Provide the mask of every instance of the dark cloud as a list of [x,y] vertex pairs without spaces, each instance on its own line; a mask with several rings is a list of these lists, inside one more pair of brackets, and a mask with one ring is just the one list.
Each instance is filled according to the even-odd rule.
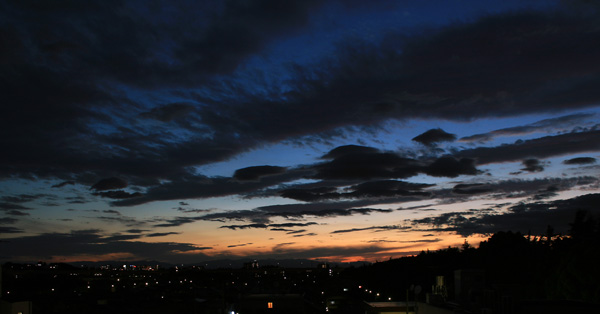
[[457,184],[452,189],[453,193],[460,194],[465,194],[469,195],[485,193],[492,191],[492,188],[483,184]]
[[292,236],[295,237],[300,237],[311,236],[315,236],[318,234],[314,233],[307,233],[305,234],[296,234]]
[[111,177],[109,178],[101,179],[101,180],[97,182],[90,188],[91,190],[100,191],[110,190],[121,189],[127,187],[128,185],[126,181],[120,178],[115,177]]
[[231,178],[221,177],[208,177],[200,175],[179,177],[167,183],[149,188],[143,196],[113,202],[111,205],[116,206],[132,206],[160,200],[168,200],[215,197],[249,193],[277,184],[291,180],[297,179],[305,175],[308,171],[301,169],[295,169],[279,174],[275,174],[261,177],[257,180],[246,181],[242,181]]
[[269,224],[269,227],[282,227],[286,228],[293,227],[302,227],[314,225],[315,225],[319,224],[315,222],[308,222],[304,223],[285,223]]
[[[438,118],[460,121],[481,117],[495,117],[589,107],[599,101],[596,55],[600,54],[596,16],[563,11],[553,13],[528,11],[487,16],[470,22],[452,24],[414,36],[390,32],[378,43],[347,40],[328,60],[307,66],[294,65],[284,92],[245,85],[238,77],[213,80],[208,76],[215,74],[228,75],[274,40],[307,25],[309,13],[320,6],[321,1],[288,1],[284,4],[265,1],[229,2],[220,6],[197,3],[181,6],[168,3],[141,4],[142,9],[120,2],[50,5],[42,9],[37,5],[13,3],[5,5],[1,18],[11,27],[3,27],[3,55],[1,91],[4,97],[1,126],[2,142],[5,152],[0,158],[0,174],[4,177],[52,178],[91,185],[88,175],[119,175],[130,183],[155,187],[161,180],[190,175],[189,167],[224,160],[262,145],[309,135],[317,136],[349,126],[368,127],[389,119]],[[174,103],[138,95],[158,87],[163,88],[165,98],[175,95],[183,101]],[[171,128],[133,119],[143,113],[172,123]],[[180,102],[195,107],[184,119],[174,119]],[[407,177],[410,173],[394,173],[399,178]],[[520,160],[542,156],[520,156]],[[36,93],[30,93],[30,86],[36,86]]]
[[143,194],[139,192],[135,192],[131,193],[121,190],[114,190],[112,191],[96,192],[92,195],[99,196],[114,199],[128,199],[132,198],[141,197]]
[[544,171],[544,164],[537,159],[531,158],[533,159],[527,159],[522,162],[524,168],[520,169],[523,171],[534,172],[539,172]]
[[119,215],[120,217],[121,213],[119,211],[113,210],[103,210],[103,214],[104,213]]
[[378,181],[371,181],[355,185],[345,188],[343,192],[337,192],[337,189],[333,187],[321,187],[309,189],[287,189],[280,192],[282,197],[305,201],[334,200],[344,198],[369,198],[392,197],[413,195],[424,196],[431,195],[427,192],[421,191],[421,189],[433,186],[433,184],[423,184],[392,180],[382,180]]
[[363,228],[356,228],[350,229],[336,230],[330,233],[334,234],[343,233],[355,232],[360,231],[373,230],[376,232],[394,230],[406,230],[411,228],[409,227],[394,225],[390,225],[388,226],[375,226]]
[[165,222],[153,225],[155,227],[175,227],[180,226],[184,224],[190,223],[203,219],[200,217],[174,217],[176,218],[166,219]]
[[46,259],[63,256],[98,255],[121,253],[131,253],[135,259],[151,259],[170,262],[180,261],[186,257],[178,253],[184,252],[192,258],[200,259],[207,257],[201,253],[189,254],[194,252],[210,249],[210,247],[203,247],[185,243],[163,242],[150,243],[135,241],[123,241],[131,237],[122,237],[118,235],[106,237],[99,234],[99,230],[81,230],[68,233],[50,233],[31,236],[12,238],[0,244],[5,259],[16,260],[28,259],[31,255],[31,247],[36,247],[37,255]]
[[578,158],[574,158],[563,161],[563,164],[572,165],[591,164],[596,162],[596,159],[592,157],[576,157]]
[[475,175],[479,173],[474,164],[474,160],[467,158],[463,158],[457,159],[451,156],[444,156],[431,161],[418,160],[410,158],[404,158],[393,152],[382,152],[366,147],[361,150],[355,146],[346,154],[337,151],[335,159],[328,162],[318,164],[313,167],[318,171],[314,178],[323,179],[340,179],[344,180],[353,179],[396,178],[407,178],[422,173],[432,176],[439,177],[455,177],[459,175]]
[[[482,195],[487,198],[498,200],[508,198],[538,197],[543,194],[565,191],[575,187],[583,187],[598,183],[598,178],[589,176],[582,177],[546,178],[527,180],[522,180],[516,179],[482,183],[461,183],[454,186],[452,190],[453,194],[469,196],[474,195]],[[434,194],[439,197],[443,203],[449,203],[461,200],[459,199],[454,200],[442,190]]]
[[228,248],[241,247],[249,245],[251,245],[254,243],[242,243],[244,244],[229,245],[227,246]]
[[203,213],[212,211],[212,209],[199,209],[187,208],[177,207],[176,209],[179,211],[186,213]]
[[286,169],[285,167],[269,166],[254,166],[236,170],[233,176],[235,179],[243,181],[252,180],[257,180],[262,177],[265,176],[283,173]]
[[577,114],[568,115],[555,118],[541,120],[527,125],[505,128],[481,134],[478,134],[461,138],[460,141],[467,142],[484,142],[489,141],[498,136],[512,136],[528,134],[530,133],[544,131],[555,131],[559,129],[573,128],[581,125],[586,119],[590,119],[594,117],[594,114],[579,113]]
[[334,187],[317,187],[319,188],[305,189],[287,189],[280,192],[280,196],[286,198],[308,202],[320,200],[326,200],[337,199],[342,197],[341,193],[337,193],[337,189]]
[[16,210],[8,210],[10,211],[6,211],[5,214],[15,216],[27,216],[31,215],[29,213]]
[[507,211],[497,212],[486,210],[475,210],[464,212],[452,212],[412,221],[413,225],[430,225],[436,227],[428,230],[437,231],[452,231],[464,236],[475,234],[491,234],[496,232],[509,230],[523,233],[542,234],[546,231],[547,226],[552,226],[557,233],[565,234],[569,229],[569,223],[573,221],[578,210],[584,210],[594,213],[598,213],[597,203],[600,199],[600,194],[588,194],[569,199],[541,202],[520,203],[510,207]]
[[126,232],[131,233],[142,233],[150,230],[138,229],[129,229],[127,230],[126,231]]
[[522,141],[518,141],[512,144],[508,144],[494,147],[481,147],[459,151],[454,155],[460,158],[470,158],[475,159],[477,164],[484,164],[515,161],[531,158],[546,158],[570,154],[587,152],[600,150],[600,131],[596,130],[591,131],[577,132]]
[[431,129],[413,138],[412,140],[420,143],[426,145],[430,145],[435,144],[441,142],[445,142],[452,141],[456,140],[456,135],[452,134],[446,132],[440,128],[435,129]]
[[63,182],[50,186],[53,188],[58,188],[63,187],[67,185],[73,185],[76,183],[73,181],[63,181]]
[[143,235],[146,237],[158,237],[165,236],[169,235],[180,234],[179,232],[166,232],[162,233],[153,233]]
[[29,194],[18,194],[20,195],[8,196],[2,196],[0,199],[1,200],[5,202],[16,203],[23,203],[32,201],[45,197],[50,196],[46,194],[37,194],[33,195]]
[[[19,228],[8,226],[0,226],[0,234],[8,234],[19,233],[23,233],[24,231],[24,230]],[[0,241],[0,245],[2,242],[4,241]]]
[[396,153],[373,151],[371,147],[358,152],[354,148],[350,153],[343,154],[340,152],[336,153],[337,157],[330,161],[314,166],[317,171],[316,178],[321,179],[363,179],[386,178],[405,178],[413,176],[417,174],[423,165],[414,159],[400,157]]
[[225,228],[233,230],[242,229],[248,229],[257,228],[264,229],[268,227],[266,224],[250,224],[246,225],[226,225],[219,227],[221,228]]
[[6,202],[0,202],[0,210],[29,210],[33,208],[26,207],[19,204],[12,203]]
[[92,217],[94,218],[102,220],[108,222],[115,222],[123,224],[126,226],[130,227],[145,224],[132,217],[128,217],[119,215],[117,216],[104,216]]
[[163,122],[167,122],[171,121],[175,119],[185,117],[189,113],[193,111],[195,107],[191,105],[187,104],[179,103],[173,103],[160,107],[156,107],[149,111],[140,114],[141,117],[146,118],[158,120]]
[[457,159],[453,157],[442,157],[437,159],[432,163],[426,167],[423,172],[428,175],[436,177],[456,177],[460,175],[476,175],[481,172],[475,168],[475,160],[468,158],[463,158]]
[[321,157],[323,159],[334,159],[348,155],[359,154],[366,154],[377,153],[381,152],[376,148],[356,145],[355,145],[343,145],[345,146],[340,146],[333,149],[329,152]]
[[19,220],[14,218],[8,217],[0,217],[0,224],[13,224],[17,222]]

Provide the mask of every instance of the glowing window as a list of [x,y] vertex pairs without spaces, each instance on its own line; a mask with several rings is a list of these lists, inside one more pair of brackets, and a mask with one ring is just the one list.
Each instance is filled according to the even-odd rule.
[[267,307],[270,309],[274,308],[273,307],[273,302],[268,302]]

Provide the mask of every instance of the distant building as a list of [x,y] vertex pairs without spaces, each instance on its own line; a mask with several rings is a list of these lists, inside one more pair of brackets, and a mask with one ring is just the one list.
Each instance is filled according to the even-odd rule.
[[259,268],[259,264],[257,260],[253,260],[255,261],[249,262],[244,263],[244,268],[247,269],[257,269]]
[[407,309],[407,302],[365,302],[365,314],[415,314],[415,307],[414,303],[409,304]]
[[0,300],[0,314],[32,314],[32,303],[31,301],[27,301],[11,302],[4,300]]
[[242,297],[235,305],[235,312],[252,314],[253,313],[270,313],[277,314],[281,313],[290,314],[303,314],[314,313],[315,309],[311,308],[300,294],[251,294]]

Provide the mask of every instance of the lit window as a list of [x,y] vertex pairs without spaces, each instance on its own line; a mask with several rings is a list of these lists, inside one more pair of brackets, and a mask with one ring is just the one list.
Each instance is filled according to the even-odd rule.
[[273,307],[273,302],[268,302],[267,306],[268,306],[269,309],[272,309]]

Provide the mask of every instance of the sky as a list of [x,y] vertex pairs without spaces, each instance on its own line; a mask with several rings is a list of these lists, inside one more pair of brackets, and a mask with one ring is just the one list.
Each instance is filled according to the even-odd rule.
[[566,234],[579,209],[598,215],[600,159],[600,7],[593,1],[483,0],[414,1],[255,0],[235,1],[9,1],[0,4],[0,261],[26,262],[40,260],[50,262],[145,260],[186,263],[224,259],[308,259],[340,262],[385,260],[468,243],[475,245],[495,232],[510,230],[540,236],[551,226],[555,233]]

